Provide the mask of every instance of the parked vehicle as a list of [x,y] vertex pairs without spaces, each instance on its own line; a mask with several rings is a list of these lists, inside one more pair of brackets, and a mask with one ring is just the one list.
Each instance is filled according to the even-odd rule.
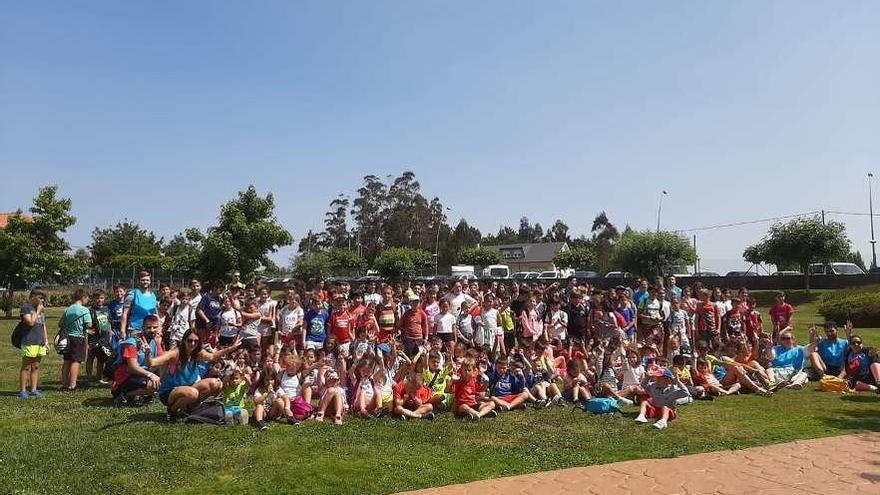
[[572,276],[579,280],[585,279],[589,279],[600,278],[600,276],[597,272],[593,271],[575,271]]
[[632,278],[632,274],[630,272],[614,271],[610,271],[605,274],[604,278],[609,279],[621,279]]
[[693,276],[687,266],[670,266],[663,270],[666,276],[673,276],[677,278],[689,277]]
[[451,275],[454,279],[471,278],[475,278],[475,269],[473,265],[451,265]]
[[866,273],[859,266],[853,263],[843,262],[833,262],[828,264],[816,263],[810,265],[810,275],[863,275]]
[[527,272],[527,274],[525,278],[528,280],[537,279],[539,275],[539,273],[537,272]]
[[525,280],[530,272],[514,272],[510,277],[511,279],[518,280]]
[[700,271],[702,272],[697,272],[692,276],[697,277],[718,277],[722,276],[719,273],[710,271]]
[[744,277],[759,276],[759,273],[751,271],[730,271],[725,274],[725,277]]
[[572,276],[575,272],[569,269],[565,269],[561,270],[550,270],[541,272],[537,277],[537,279],[545,280],[558,279],[562,279],[567,278]]
[[482,277],[486,278],[497,279],[507,279],[511,278],[511,271],[508,265],[489,265],[482,270]]
[[771,276],[803,276],[803,273],[802,273],[798,271],[786,270],[782,270],[784,271],[777,271],[771,274]]

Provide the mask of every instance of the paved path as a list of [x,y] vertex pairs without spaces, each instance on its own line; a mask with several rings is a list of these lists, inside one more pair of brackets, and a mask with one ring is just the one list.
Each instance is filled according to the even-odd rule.
[[880,494],[880,433],[866,433],[795,442],[740,450],[699,454],[670,459],[640,460],[530,474],[410,492],[409,495],[455,495],[586,494],[614,495],[619,494],[752,494],[759,495],[803,494],[812,495],[845,494]]

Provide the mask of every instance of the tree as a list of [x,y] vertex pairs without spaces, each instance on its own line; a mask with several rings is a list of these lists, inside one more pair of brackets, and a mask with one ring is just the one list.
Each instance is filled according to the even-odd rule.
[[173,260],[173,269],[181,275],[188,278],[192,278],[199,275],[199,263],[205,237],[197,228],[190,228],[181,233],[177,234],[169,241],[165,245],[162,251],[166,257]]
[[850,253],[849,261],[857,265],[863,270],[867,272],[868,270],[865,263],[860,251],[856,250],[855,252]]
[[87,272],[87,257],[69,255],[70,246],[62,236],[77,220],[70,212],[72,204],[69,198],[57,198],[57,186],[48,186],[40,189],[30,209],[31,216],[24,215],[21,210],[10,216],[6,228],[0,231],[0,284],[7,289],[4,307],[7,317],[10,315],[14,289],[21,289],[38,282],[47,283],[64,283],[73,281]]
[[553,225],[548,229],[544,236],[544,242],[569,242],[570,238],[568,233],[569,229],[568,225],[564,223],[561,219],[557,219]]
[[141,227],[136,223],[126,219],[112,227],[101,229],[95,228],[92,233],[92,242],[89,248],[95,265],[106,268],[111,267],[113,258],[120,255],[141,256],[147,257],[158,256],[162,251],[163,238],[158,238],[155,234]]
[[396,247],[383,250],[375,259],[373,263],[374,268],[379,271],[382,276],[394,280],[399,280],[403,278],[410,278],[429,270],[433,265],[433,258],[432,253],[423,250],[401,247]]
[[616,262],[623,270],[628,271],[636,275],[653,277],[662,274],[664,269],[673,266],[691,264],[696,260],[696,252],[688,241],[676,233],[667,231],[636,231],[630,230],[622,235],[616,245],[615,256]]
[[554,265],[558,268],[569,268],[577,270],[585,270],[594,266],[596,260],[596,256],[592,249],[588,247],[575,247],[567,250],[557,252],[553,259]]
[[498,233],[494,237],[494,242],[490,242],[490,240],[484,240],[488,244],[508,244],[515,243],[519,242],[518,232],[511,227],[502,225],[499,229]]
[[355,276],[361,274],[367,267],[366,260],[361,256],[357,252],[345,249],[335,248],[321,254],[327,257],[330,269],[332,275],[339,276]]
[[496,249],[484,247],[473,247],[471,248],[466,248],[459,252],[458,257],[458,264],[471,265],[482,267],[502,263],[502,258],[500,252]]
[[364,176],[364,183],[357,191],[357,196],[353,201],[352,213],[359,233],[358,245],[366,259],[372,259],[381,249],[384,244],[382,217],[387,199],[387,187],[379,178],[373,175]]
[[601,211],[594,219],[591,229],[592,239],[591,243],[595,250],[597,261],[599,271],[604,273],[610,269],[610,263],[613,258],[613,253],[615,245],[620,236],[616,227],[609,220],[605,211]]
[[349,206],[349,199],[341,194],[330,203],[330,208],[326,214],[324,219],[325,229],[321,241],[322,245],[329,248],[337,248],[350,247],[352,241],[347,224],[347,218]]
[[846,234],[845,227],[842,223],[832,221],[825,223],[816,217],[795,219],[784,223],[777,223],[771,226],[767,236],[758,243],[746,248],[743,254],[744,259],[751,263],[767,263],[782,267],[795,264],[804,274],[806,287],[809,291],[810,270],[808,266],[812,263],[825,263],[848,258],[850,253],[850,242]]
[[330,265],[330,261],[326,254],[321,252],[308,255],[296,256],[292,261],[292,270],[294,278],[303,282],[309,283],[319,279],[325,279],[332,274]]
[[222,206],[218,217],[218,225],[208,229],[200,259],[200,267],[203,275],[209,278],[224,279],[231,271],[240,271],[244,279],[250,278],[260,266],[266,266],[268,261],[268,253],[277,251],[279,247],[290,245],[293,241],[292,235],[279,224],[274,214],[274,197],[270,192],[264,197],[259,196],[252,184],[247,190],[238,193],[238,198],[231,200]]
[[477,246],[482,241],[482,235],[479,229],[469,225],[466,219],[462,218],[453,230],[444,239],[440,252],[439,266],[446,267],[458,261],[458,257],[460,252],[465,249]]

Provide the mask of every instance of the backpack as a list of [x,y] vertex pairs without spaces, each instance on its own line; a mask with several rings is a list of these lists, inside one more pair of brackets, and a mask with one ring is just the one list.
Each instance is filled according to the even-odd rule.
[[824,375],[819,382],[819,387],[821,391],[826,392],[840,393],[845,394],[852,393],[853,391],[850,387],[849,383],[845,380],[833,375]]
[[[65,317],[67,311],[65,310],[58,322],[59,330],[56,334],[53,341],[54,347],[57,354],[62,355],[66,352],[69,343],[68,336],[68,324]],[[71,323],[75,323],[81,319],[90,314],[90,312],[84,313]]]
[[33,327],[29,326],[21,319],[14,329],[11,335],[11,342],[14,347],[20,349],[24,337]]
[[614,399],[598,397],[587,400],[584,406],[584,410],[593,414],[612,414],[616,412],[620,412],[618,401]]
[[225,409],[223,403],[215,398],[207,400],[196,406],[188,416],[186,420],[187,423],[197,423],[215,425],[222,425],[226,424],[225,415]]
[[107,360],[106,360],[102,371],[103,379],[111,381],[114,379],[117,368],[122,364],[122,359],[121,352],[123,343],[120,342],[116,347],[110,346]]

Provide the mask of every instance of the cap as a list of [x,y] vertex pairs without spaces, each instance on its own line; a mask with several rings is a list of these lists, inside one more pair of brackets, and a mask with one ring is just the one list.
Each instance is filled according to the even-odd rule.
[[337,380],[339,379],[339,375],[337,371],[335,370],[330,370],[326,375],[326,379],[329,380]]
[[382,351],[382,352],[389,353],[391,350],[391,346],[387,343],[383,343],[378,345],[378,349]]
[[408,300],[411,301],[419,301],[419,299],[420,299],[418,295],[414,293],[412,293],[408,296]]

